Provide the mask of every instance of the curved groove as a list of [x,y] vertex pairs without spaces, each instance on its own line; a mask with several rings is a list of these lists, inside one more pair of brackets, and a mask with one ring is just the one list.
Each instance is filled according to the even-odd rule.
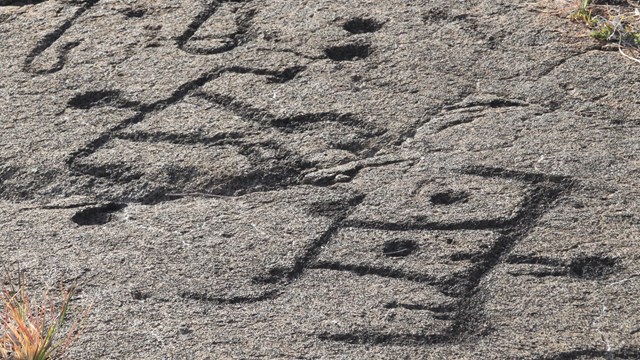
[[278,290],[271,290],[265,292],[261,295],[257,296],[239,296],[226,298],[214,296],[206,293],[202,293],[196,292],[185,291],[179,294],[180,298],[187,300],[191,300],[208,302],[221,305],[244,304],[258,302],[276,298],[279,294]]
[[336,262],[321,261],[309,267],[313,269],[323,269],[340,271],[344,271],[356,274],[360,276],[369,275],[374,275],[383,277],[407,280],[437,287],[445,285],[443,282],[439,281],[435,278],[427,275],[416,273],[411,273],[389,267],[380,266],[362,265],[344,264]]
[[61,70],[65,64],[68,52],[73,48],[79,45],[79,42],[71,42],[62,47],[58,54],[57,53],[58,58],[55,65],[48,69],[35,70],[33,67],[33,63],[35,59],[54,44],[58,40],[62,37],[66,31],[72,27],[76,20],[92,7],[97,4],[100,0],[86,0],[81,7],[76,10],[74,14],[61,25],[53,31],[44,36],[29,53],[25,59],[22,71],[37,74],[50,74]]
[[180,145],[189,144],[216,145],[234,145],[241,146],[246,144],[237,140],[242,138],[244,134],[237,132],[223,132],[215,134],[211,136],[205,136],[200,134],[194,133],[183,134],[166,132],[149,132],[137,131],[133,133],[121,133],[116,135],[115,137],[122,140],[127,140],[133,142],[163,142]]
[[180,50],[196,55],[211,55],[218,54],[230,51],[241,45],[246,41],[245,36],[248,31],[250,22],[255,15],[255,11],[250,11],[242,18],[236,20],[237,30],[228,36],[225,44],[215,47],[207,49],[194,48],[189,46],[189,42],[191,39],[203,25],[208,20],[215,14],[222,4],[231,2],[240,3],[246,2],[246,0],[224,0],[220,1],[213,1],[205,6],[205,7],[187,27],[187,28],[176,40],[176,44]]
[[461,170],[461,173],[466,174],[490,178],[503,178],[526,182],[533,184],[536,184],[542,182],[548,182],[562,184],[566,187],[570,187],[575,184],[572,179],[566,176],[556,175],[550,175],[538,173],[533,173],[521,171],[504,169],[504,168],[484,166],[469,166]]

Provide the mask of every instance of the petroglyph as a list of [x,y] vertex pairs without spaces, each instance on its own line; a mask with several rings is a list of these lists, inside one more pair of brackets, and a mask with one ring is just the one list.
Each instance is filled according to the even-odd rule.
[[95,302],[95,312],[71,359],[84,359],[88,348],[96,358],[384,358],[545,359],[638,358],[637,296],[640,289],[638,258],[638,113],[635,99],[640,73],[603,48],[566,32],[567,20],[520,2],[311,1],[299,2],[251,0],[195,1],[46,1],[0,1],[0,242],[3,262],[31,269],[36,286],[61,280],[80,284],[77,302]]

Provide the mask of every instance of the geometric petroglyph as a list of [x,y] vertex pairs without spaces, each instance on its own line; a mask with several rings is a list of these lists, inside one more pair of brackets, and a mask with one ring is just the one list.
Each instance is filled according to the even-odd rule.
[[274,71],[230,67],[208,73],[179,87],[171,97],[151,104],[142,104],[124,99],[118,91],[108,91],[79,94],[69,101],[69,106],[80,109],[111,107],[124,108],[134,111],[133,115],[104,132],[86,146],[73,153],[68,162],[73,172],[105,179],[127,186],[138,186],[154,192],[198,192],[221,195],[235,195],[284,187],[297,183],[304,170],[334,166],[368,157],[384,130],[346,113],[321,112],[287,116],[277,116],[226,95],[201,91],[202,85],[212,82],[224,73],[236,74],[255,73],[267,79],[286,82],[302,70],[297,68]]
[[[116,89],[82,92],[68,101],[69,110],[125,109],[134,114],[99,133],[95,138],[69,156],[67,164],[74,175],[90,175],[106,187],[116,184],[121,185],[111,200],[158,201],[166,194],[199,193],[231,196],[297,185],[305,173],[362,160],[372,156],[389,140],[384,125],[346,111],[300,109],[285,114],[245,102],[224,86],[232,82],[235,88],[248,76],[264,84],[283,84],[293,79],[313,61],[352,61],[365,59],[372,51],[368,42],[359,40],[342,45],[325,44],[323,52],[314,57],[291,53],[291,58],[283,64],[274,64],[272,69],[237,65],[243,60],[217,63],[195,78],[187,79],[165,98],[146,103],[134,101]],[[253,1],[197,1],[180,9],[184,19],[189,21],[174,29],[169,38],[182,56],[217,57],[255,40],[256,34],[250,32],[257,12]],[[39,74],[50,74],[62,70],[71,51],[79,45],[72,34],[87,26],[90,17],[101,0],[91,0],[77,6],[67,7],[70,13],[63,16],[64,22],[42,37],[26,56],[23,71]],[[383,24],[373,19],[356,17],[339,23],[332,31],[344,38],[356,34],[364,35],[379,30]],[[142,8],[122,8],[111,4],[107,7],[117,16],[124,15],[127,19],[144,18],[147,12]]]
[[566,178],[519,172],[496,168],[471,167],[452,174],[423,174],[412,168],[401,181],[381,186],[366,197],[344,221],[311,265],[312,268],[346,272],[363,277],[361,281],[372,281],[380,277],[419,287],[424,292],[432,291],[442,295],[442,303],[434,304],[435,295],[425,302],[418,301],[405,303],[400,300],[385,304],[383,308],[402,308],[404,312],[438,308],[442,311],[420,311],[413,313],[423,317],[416,324],[447,320],[438,326],[420,329],[429,333],[398,332],[381,333],[375,324],[376,312],[370,312],[371,327],[363,326],[361,318],[347,331],[336,328],[323,335],[325,339],[362,343],[397,343],[401,344],[450,342],[482,330],[475,327],[482,314],[483,299],[475,299],[481,280],[498,264],[504,261],[511,248],[523,238],[535,225],[538,218],[564,194],[571,188],[571,181]]
[[[271,84],[285,84],[322,61],[346,67],[384,53],[365,36],[388,25],[368,16],[335,18],[332,30],[350,36],[315,49],[317,55],[302,55],[288,48],[286,54],[303,61],[268,68],[226,54],[255,40],[252,27],[258,13],[252,1],[200,1],[191,11],[190,18],[170,40],[173,52],[189,58],[210,59],[228,55],[229,63],[211,61],[212,65],[155,100],[134,100],[119,84],[109,90],[82,92],[68,101],[68,113],[107,119],[94,138],[68,156],[67,166],[71,174],[120,189],[113,202],[69,211],[66,226],[75,226],[75,235],[85,230],[99,234],[102,226],[109,226],[109,233],[135,235],[110,239],[124,250],[102,256],[125,259],[131,273],[147,276],[131,280],[136,300],[145,299],[150,292],[217,304],[251,303],[274,300],[293,285],[305,287],[305,302],[320,340],[364,344],[421,344],[450,343],[479,334],[485,299],[481,296],[484,278],[500,264],[512,269],[510,275],[561,276],[583,280],[606,279],[620,266],[615,258],[588,256],[569,260],[513,254],[512,249],[534,230],[540,218],[572,189],[570,178],[476,166],[441,172],[409,167],[383,179],[371,179],[369,189],[328,184],[363,180],[358,171],[373,165],[381,167],[403,159],[376,163],[381,149],[401,139],[384,120],[349,112],[349,106],[304,108],[305,104],[281,108],[263,102],[271,93]],[[76,6],[58,28],[44,36],[26,56],[24,71],[41,75],[59,72],[81,43],[65,33],[101,0],[90,0]],[[495,100],[463,104],[462,112],[431,119],[422,129],[436,144],[446,136],[458,137],[457,127],[475,122],[478,114],[487,109],[528,107],[528,102]],[[264,94],[239,95],[244,81],[261,83]],[[131,10],[126,17],[145,17],[145,10]],[[163,47],[163,43],[150,42],[149,47]],[[153,205],[127,204],[147,201]],[[402,130],[410,135],[416,128]]]
[[[187,53],[203,55],[219,54],[232,50],[243,43],[251,20],[255,13],[253,10],[243,10],[244,6],[251,1],[234,1],[225,0],[201,3],[202,10],[198,13],[187,27],[175,40],[177,47]],[[62,39],[65,34],[69,30],[95,6],[100,3],[100,0],[87,0],[73,10],[60,25],[42,37],[25,58],[23,71],[38,74],[50,74],[60,71],[65,65],[69,52],[79,45],[79,41],[69,41]],[[131,8],[122,12],[126,18],[142,17],[146,12],[142,9]]]

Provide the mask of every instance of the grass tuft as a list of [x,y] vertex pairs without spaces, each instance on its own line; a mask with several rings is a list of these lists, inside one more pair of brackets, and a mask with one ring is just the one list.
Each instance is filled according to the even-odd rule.
[[619,1],[600,1],[596,3],[592,0],[580,0],[576,8],[569,16],[570,19],[584,23],[591,29],[591,36],[599,40],[616,43],[625,47],[640,47],[640,9],[629,2]]
[[581,0],[581,1],[577,9],[570,14],[569,18],[575,21],[583,22],[587,25],[590,26],[594,25],[594,20],[592,12],[590,8],[590,0]]
[[1,304],[4,308],[2,326],[2,333],[0,339],[0,359],[7,360],[47,360],[60,359],[77,336],[80,324],[86,317],[86,313],[71,324],[67,324],[67,317],[71,300],[74,293],[74,287],[63,289],[58,297],[51,297],[45,292],[40,301],[36,301],[28,295],[23,274],[18,277],[17,285],[8,274],[9,287],[3,287],[0,297]]

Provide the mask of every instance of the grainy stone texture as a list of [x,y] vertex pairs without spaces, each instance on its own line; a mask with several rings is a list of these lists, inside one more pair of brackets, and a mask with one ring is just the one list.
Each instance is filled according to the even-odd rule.
[[72,359],[214,359],[233,358],[402,359],[640,359],[640,249],[640,89],[640,67],[581,34],[579,25],[568,23],[552,4],[504,0],[454,1],[416,0],[287,1],[281,0],[198,1],[61,0],[57,1],[0,1],[0,259],[4,266],[26,268],[33,289],[53,287],[61,280],[80,285],[73,306],[93,306],[85,327],[70,355]]

